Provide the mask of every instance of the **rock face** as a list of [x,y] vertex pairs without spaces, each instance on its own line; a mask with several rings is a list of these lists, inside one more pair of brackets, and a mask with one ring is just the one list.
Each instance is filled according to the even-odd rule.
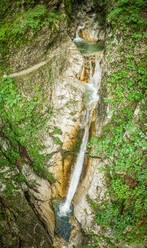
[[[44,106],[51,103],[53,107],[53,113],[52,117],[46,125],[45,129],[50,131],[45,131],[39,134],[39,140],[45,145],[44,154],[55,154],[48,161],[48,170],[54,175],[56,182],[51,185],[45,180],[35,176],[28,166],[24,166],[24,170],[23,173],[27,176],[28,180],[33,180],[37,181],[36,191],[30,189],[30,200],[38,214],[42,219],[53,240],[54,234],[54,228],[55,224],[54,215],[51,205],[52,205],[52,199],[57,198],[61,199],[66,196],[68,186],[69,178],[71,174],[74,156],[74,146],[76,145],[80,127],[80,120],[83,106],[82,99],[83,93],[85,89],[84,85],[79,83],[78,78],[82,69],[83,59],[76,47],[72,42],[68,36],[59,47],[52,51],[51,58],[47,63],[36,70],[36,69],[25,75],[14,76],[15,83],[22,85],[22,89],[28,97],[35,82],[40,83],[44,89],[45,87],[45,93],[47,97],[46,102],[44,102]],[[52,82],[50,79],[50,69],[52,72]],[[60,130],[56,133],[54,134],[54,130]]]
[[[24,50],[20,49],[16,54],[12,54],[9,61],[11,66],[12,71],[17,73],[11,75],[16,83],[27,98],[33,94],[35,85],[41,85],[41,90],[45,96],[43,104],[43,112],[50,106],[52,113],[50,118],[43,130],[38,135],[39,143],[45,146],[43,153],[52,155],[46,162],[47,170],[53,174],[56,182],[51,183],[35,174],[28,164],[23,164],[23,173],[28,181],[28,185],[31,181],[35,181],[35,187],[30,187],[24,183],[22,189],[19,193],[22,200],[18,205],[20,204],[20,209],[24,201],[25,208],[28,213],[25,220],[20,219],[19,226],[22,221],[22,226],[26,224],[28,230],[34,232],[31,236],[25,229],[21,239],[16,242],[22,242],[21,247],[39,247],[53,247],[57,248],[66,247],[72,248],[74,247],[81,248],[83,245],[83,237],[82,230],[96,232],[100,228],[97,226],[93,226],[93,213],[87,201],[88,196],[93,199],[97,198],[101,201],[106,198],[105,191],[105,183],[103,174],[99,173],[98,169],[103,166],[102,161],[85,156],[84,168],[76,194],[73,200],[74,208],[74,216],[71,220],[71,224],[75,227],[72,232],[70,242],[67,243],[55,234],[55,218],[52,201],[55,199],[63,200],[66,196],[74,164],[81,142],[81,138],[83,134],[81,129],[82,115],[84,108],[83,98],[85,90],[85,85],[88,79],[89,75],[84,63],[87,58],[84,58],[70,38],[67,34],[59,35],[57,42],[48,49],[50,35],[47,37],[48,30],[46,26],[41,32],[37,42],[38,46],[31,44],[27,46]],[[81,36],[88,41],[93,41],[104,40],[105,35],[101,25],[95,22],[95,17],[91,16],[85,20],[83,15],[82,21],[85,21],[85,29],[81,31]],[[93,115],[90,131],[90,135],[99,133],[104,122],[103,113],[103,98],[100,94],[100,99]],[[103,55],[101,51],[98,55],[101,62]],[[20,229],[16,227],[15,233]],[[2,203],[9,209],[6,203]],[[33,237],[33,241],[31,243],[31,237]],[[26,240],[23,239],[26,235]],[[36,63],[36,67],[31,67],[35,65]],[[85,70],[87,74],[85,77]]]

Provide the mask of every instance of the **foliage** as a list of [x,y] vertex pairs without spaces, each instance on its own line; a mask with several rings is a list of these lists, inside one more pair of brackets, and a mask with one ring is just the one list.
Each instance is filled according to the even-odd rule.
[[67,14],[67,16],[71,17],[70,16],[72,12],[73,5],[75,1],[73,0],[65,0],[64,5],[65,3],[65,10]]
[[0,134],[1,143],[0,150],[0,160],[1,172],[0,176],[3,182],[6,187],[6,196],[10,196],[15,188],[15,182],[19,183],[26,181],[26,179],[22,171],[23,162],[26,161],[30,164],[35,172],[41,176],[45,176],[48,180],[52,182],[54,181],[53,177],[50,173],[46,172],[44,174],[45,166],[45,162],[46,156],[41,153],[43,146],[39,144],[38,140],[37,135],[46,123],[48,120],[47,116],[51,117],[47,113],[53,110],[49,108],[46,113],[42,113],[41,97],[39,89],[41,87],[35,86],[35,94],[29,99],[21,94],[18,87],[11,78],[1,78],[0,83],[0,117],[1,115]]
[[28,10],[21,12],[23,13],[18,13],[12,16],[8,19],[7,20],[3,19],[3,22],[0,29],[0,40],[1,44],[0,51],[3,55],[4,56],[9,55],[9,49],[12,45],[12,47],[17,47],[21,44],[28,41],[28,40],[32,39],[32,33],[34,37],[34,35],[47,23],[48,23],[52,32],[55,32],[58,28],[58,24],[61,19],[60,13],[58,12],[49,12],[45,6],[43,5],[37,5],[33,8],[29,8]]
[[0,3],[0,22],[4,20],[3,19],[7,16],[8,17],[14,16],[12,15],[28,10],[30,8],[34,8],[36,5],[43,4],[47,6],[48,2],[49,1],[43,0],[36,0],[38,1],[32,0],[14,0],[16,1],[12,0],[1,0]]
[[[99,155],[99,154],[103,153],[102,158],[107,159],[108,163],[106,165],[105,170],[108,178],[109,188],[109,194],[112,199],[110,203],[106,202],[102,205],[96,205],[96,222],[97,222],[104,227],[108,227],[110,226],[113,228],[114,236],[116,240],[124,239],[128,242],[133,242],[137,234],[137,242],[144,242],[144,233],[141,229],[144,224],[145,217],[147,209],[145,185],[147,184],[147,171],[144,166],[146,157],[144,153],[145,149],[145,145],[147,145],[144,132],[144,127],[140,129],[132,122],[126,124],[122,122],[115,127],[111,127],[109,135],[108,136],[108,131],[103,135],[105,136],[99,138],[95,138],[91,141],[91,145],[96,145],[97,149],[93,152]],[[130,132],[128,136],[125,136],[126,132]],[[130,232],[127,231],[129,227]]]
[[65,10],[65,11],[67,15],[68,20],[70,23],[71,20],[73,9],[75,5],[80,3],[84,0],[64,0]]
[[[140,118],[138,122],[132,119],[137,102],[142,101],[145,87],[144,74],[144,70],[142,67],[142,75],[138,74],[135,78],[126,80],[125,77],[130,77],[123,70],[112,74],[108,79],[107,83],[111,84],[110,89],[113,90],[113,99],[105,99],[113,107],[114,113],[111,124],[109,123],[106,127],[102,136],[92,138],[89,147],[95,146],[95,148],[92,152],[93,155],[99,155],[103,160],[107,159],[107,163],[105,169],[109,184],[109,194],[111,198],[111,203],[106,202],[104,205],[98,206],[96,213],[96,221],[104,227],[112,227],[114,234],[115,240],[124,239],[128,242],[133,242],[137,232],[138,233],[136,242],[144,242],[144,233],[142,230],[147,209],[145,185],[147,184],[147,172],[146,167],[144,167],[146,158],[145,151],[147,145],[145,133],[146,127],[144,123],[145,119],[145,102],[142,103]],[[126,231],[129,227],[132,233]],[[121,80],[122,84],[117,80]],[[138,71],[140,71],[139,66]],[[125,87],[123,86],[125,82]]]
[[4,16],[6,12],[9,12],[7,11],[11,8],[13,1],[14,0],[8,0],[10,1],[5,0],[1,0],[0,3],[0,20],[3,19],[3,15]]
[[141,18],[140,12],[143,11],[146,5],[146,1],[142,0],[116,0],[118,1],[113,0],[110,6],[110,2],[107,0],[106,1],[108,4],[109,5],[107,18],[108,22],[110,22],[114,25],[118,26],[121,25],[119,28],[119,29],[133,28],[131,29],[140,31],[144,29],[146,25],[146,22],[142,16]]
[[[114,239],[114,244],[109,245],[115,248],[115,245],[121,241],[127,242],[128,244],[133,243],[145,244],[146,221],[145,220],[147,210],[146,193],[145,189],[147,184],[147,169],[145,163],[146,159],[146,155],[145,151],[147,146],[146,136],[145,109],[146,103],[145,99],[146,89],[146,78],[147,78],[145,58],[142,53],[138,55],[135,51],[135,47],[144,47],[144,37],[146,21],[144,17],[144,13],[145,1],[139,0],[135,1],[127,0],[119,0],[110,2],[106,0],[107,6],[107,23],[112,25],[114,35],[120,40],[120,34],[123,41],[123,45],[115,44],[119,54],[118,58],[110,64],[112,72],[109,76],[105,76],[104,84],[111,96],[105,99],[106,105],[109,105],[113,113],[112,119],[105,127],[100,137],[94,136],[88,145],[91,150],[92,155],[101,157],[102,161],[107,161],[103,170],[106,176],[106,180],[108,184],[108,193],[111,199],[102,203],[101,205],[91,201],[91,206],[95,212],[95,220],[103,229],[111,228]],[[113,50],[113,41],[109,38],[107,42],[112,45],[107,47],[107,50]],[[91,236],[92,241],[100,238]],[[135,112],[139,110],[139,114],[136,116]],[[113,241],[111,237],[107,242]],[[94,245],[91,247],[100,247]]]

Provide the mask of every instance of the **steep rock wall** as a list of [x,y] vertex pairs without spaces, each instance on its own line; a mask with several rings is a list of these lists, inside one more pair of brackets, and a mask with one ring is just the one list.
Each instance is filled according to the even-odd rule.
[[[88,196],[94,199],[98,198],[102,201],[105,196],[104,177],[97,171],[97,165],[101,168],[101,161],[98,159],[94,159],[88,156],[85,160],[84,169],[78,189],[74,199],[74,218],[71,220],[75,228],[72,233],[70,244],[66,243],[54,233],[55,221],[52,205],[53,198],[62,199],[66,196],[73,167],[81,141],[82,133],[80,126],[83,106],[83,96],[85,89],[84,85],[87,79],[80,80],[84,67],[84,59],[76,47],[66,33],[60,35],[53,46],[51,43],[52,37],[48,36],[48,27],[44,27],[39,34],[35,44],[31,43],[26,46],[21,47],[14,55],[12,51],[9,61],[12,72],[15,72],[19,74],[12,74],[14,81],[19,87],[20,92],[27,98],[33,96],[36,86],[40,84],[40,89],[43,95],[42,102],[43,106],[42,113],[46,111],[49,105],[51,105],[52,111],[51,117],[45,125],[44,129],[37,135],[38,140],[38,145],[44,145],[45,147],[42,153],[52,155],[46,161],[47,172],[52,172],[56,182],[50,183],[45,179],[37,176],[27,163],[23,163],[22,173],[27,177],[27,183],[23,183],[20,193],[22,199],[27,205],[26,210],[32,217],[35,221],[31,220],[37,228],[40,224],[43,236],[37,243],[36,232],[34,230],[34,247],[47,247],[46,243],[56,248],[65,245],[68,247],[82,247],[84,239],[82,232],[93,230],[93,214],[88,204],[87,199]],[[82,37],[89,41],[104,40],[105,35],[101,25],[97,23],[93,26],[95,22],[93,15],[85,19],[87,8],[81,20],[87,22],[85,29],[81,33]],[[100,92],[100,100],[93,115],[93,119],[91,127],[91,135],[99,133],[103,123],[104,107],[102,94]],[[16,243],[22,242],[22,247],[27,247],[31,245],[31,237],[24,242],[25,232],[20,239],[16,239]],[[39,67],[31,67],[37,64],[43,62]],[[102,52],[99,55],[101,63],[102,56]],[[32,181],[34,182],[33,187],[30,187]],[[15,235],[19,237],[17,230]],[[98,227],[94,227],[96,231]],[[27,229],[31,232],[31,228]],[[31,70],[27,71],[28,67]],[[7,241],[3,240],[4,244]]]

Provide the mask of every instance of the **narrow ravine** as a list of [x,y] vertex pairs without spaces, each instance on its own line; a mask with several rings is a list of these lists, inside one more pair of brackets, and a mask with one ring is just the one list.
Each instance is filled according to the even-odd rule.
[[[92,115],[95,105],[95,104],[98,100],[98,97],[97,92],[99,88],[101,77],[101,73],[98,61],[96,61],[96,64],[94,73],[90,78],[89,82],[86,86],[86,90],[85,94],[88,94],[87,101],[85,104],[87,109],[85,121],[84,126],[85,128],[83,137],[79,153],[78,152],[77,160],[75,164],[74,169],[71,180],[70,185],[66,199],[66,200],[62,205],[61,203],[60,211],[60,215],[66,215],[70,210],[71,203],[77,188],[82,170],[84,159],[85,152],[87,143],[88,141],[89,129],[91,121]],[[90,70],[90,76],[92,72]]]
[[[64,202],[60,203],[59,208],[56,214],[56,217],[58,220],[61,219],[62,225],[62,232],[61,230],[57,228],[57,233],[67,241],[68,241],[70,236],[70,232],[73,228],[72,225],[68,224],[67,220],[69,221],[70,218],[72,214],[72,206],[71,208],[73,198],[76,192],[79,182],[83,167],[86,148],[89,136],[89,130],[91,123],[93,112],[97,103],[99,98],[98,94],[99,86],[100,88],[101,76],[101,70],[100,68],[98,54],[96,53],[94,54],[95,60],[95,65],[92,65],[91,59],[89,56],[89,78],[88,83],[85,84],[85,92],[84,101],[85,109],[83,112],[83,118],[81,126],[84,130],[84,132],[79,152],[75,163],[73,172],[71,178],[69,187],[68,192],[66,198]],[[81,42],[85,44],[87,42],[80,38],[79,34],[79,30],[84,29],[84,25],[79,25],[77,29],[76,36],[74,40],[75,43],[79,43],[76,45],[79,46]],[[90,45],[93,46],[93,44]],[[89,51],[84,51],[87,52]]]
[[106,1],[86,0],[43,0],[37,1],[29,0],[0,0],[0,7],[0,130],[0,248],[16,247],[23,248],[108,248],[112,247],[125,248],[144,248],[146,243],[145,235],[146,225],[146,191],[146,165],[146,108],[145,104],[146,80],[145,40],[146,36],[146,24],[145,1],[119,0]]

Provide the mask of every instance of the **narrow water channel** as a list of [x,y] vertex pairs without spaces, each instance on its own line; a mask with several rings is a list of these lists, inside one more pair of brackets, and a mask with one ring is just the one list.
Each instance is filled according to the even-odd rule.
[[[99,98],[98,94],[99,86],[100,88],[101,76],[101,71],[100,66],[98,60],[98,56],[96,52],[99,51],[99,47],[95,53],[95,64],[94,69],[91,63],[91,61],[89,61],[90,68],[89,75],[89,79],[88,83],[85,83],[85,96],[84,98],[85,110],[83,113],[84,118],[83,119],[81,124],[81,128],[83,128],[84,132],[79,152],[75,163],[73,172],[71,178],[67,196],[64,202],[61,203],[57,212],[56,217],[61,224],[62,222],[62,230],[59,230],[59,234],[66,240],[68,240],[70,234],[67,232],[71,232],[72,226],[68,223],[67,225],[67,219],[69,222],[69,219],[72,213],[72,207],[71,209],[72,200],[76,192],[79,182],[82,171],[84,160],[85,153],[89,135],[89,130],[92,118],[93,111]],[[77,30],[76,37],[74,40],[76,44],[80,42],[87,44],[87,49],[90,48],[90,53],[91,49],[91,48],[87,42],[82,40],[79,36],[79,30],[85,26],[80,25]],[[64,230],[65,227],[65,232]]]

